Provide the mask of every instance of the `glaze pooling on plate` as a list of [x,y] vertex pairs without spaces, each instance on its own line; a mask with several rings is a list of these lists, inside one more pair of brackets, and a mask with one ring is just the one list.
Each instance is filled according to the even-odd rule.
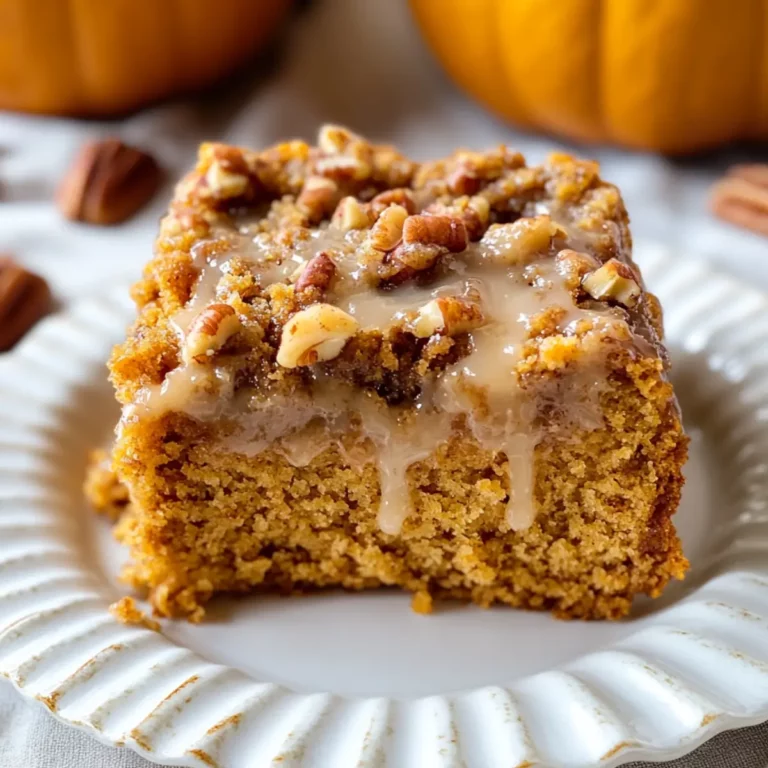
[[[639,258],[650,285],[666,304],[667,333],[676,355],[675,376],[687,420],[718,448],[718,465],[728,497],[716,524],[682,533],[694,561],[688,581],[654,605],[640,607],[632,624],[614,626],[619,640],[593,643],[604,650],[588,652],[552,669],[463,690],[416,697],[344,696],[303,685],[303,693],[206,660],[162,635],[116,622],[106,609],[116,593],[83,547],[82,522],[91,523],[86,511],[74,506],[91,437],[108,429],[93,404],[106,389],[102,362],[132,313],[122,293],[76,306],[70,313],[45,321],[13,355],[0,361],[0,672],[26,696],[40,701],[60,718],[111,744],[126,744],[151,760],[190,766],[242,767],[280,765],[336,768],[339,764],[446,767],[464,765],[614,766],[635,758],[672,759],[720,730],[752,724],[768,717],[768,575],[764,540],[768,521],[768,433],[762,415],[768,411],[768,352],[760,342],[768,333],[768,299],[693,262],[661,253]],[[546,633],[567,643],[574,624],[547,622]]]

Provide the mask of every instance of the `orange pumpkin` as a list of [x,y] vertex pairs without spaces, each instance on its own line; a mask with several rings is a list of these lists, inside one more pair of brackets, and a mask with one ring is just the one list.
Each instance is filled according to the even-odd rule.
[[460,86],[502,116],[522,126],[586,141],[609,141],[633,147],[677,153],[688,152],[736,139],[768,139],[768,0],[473,0],[411,0],[412,8],[426,38],[443,65]]
[[289,0],[135,0],[0,0],[0,108],[36,112],[81,115],[106,115],[129,111],[159,98],[204,87],[240,65],[267,41],[292,1]]

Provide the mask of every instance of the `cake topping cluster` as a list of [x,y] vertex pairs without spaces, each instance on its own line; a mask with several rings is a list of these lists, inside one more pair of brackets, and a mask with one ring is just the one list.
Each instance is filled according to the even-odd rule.
[[[155,289],[179,338],[181,366],[136,394],[127,412],[130,418],[181,410],[196,418],[236,414],[239,423],[238,450],[276,450],[291,459],[287,445],[319,419],[325,424],[325,440],[313,436],[314,455],[333,445],[343,447],[351,429],[373,446],[382,485],[381,526],[394,535],[409,510],[408,466],[428,458],[440,444],[459,431],[507,458],[510,493],[508,524],[517,530],[535,518],[532,471],[534,450],[547,431],[599,423],[598,394],[610,354],[647,352],[656,332],[625,247],[624,213],[615,190],[599,181],[595,165],[555,156],[545,168],[526,168],[522,157],[503,148],[488,154],[461,152],[444,161],[417,166],[387,147],[377,147],[341,128],[323,128],[316,149],[295,141],[260,154],[214,145],[203,147],[200,166],[181,186],[171,215],[162,226],[170,244],[181,250],[173,280],[191,270],[187,294],[156,283]],[[269,404],[287,397],[303,403],[290,418]]]
[[596,300],[613,300],[627,307],[633,307],[641,293],[641,289],[631,268],[627,265],[613,258],[593,272],[586,275],[581,283],[584,289]]
[[194,361],[203,362],[205,357],[214,355],[233,334],[237,332],[241,326],[240,321],[233,307],[227,304],[213,303],[206,307],[192,322],[187,329],[182,350],[182,359],[186,365]]
[[352,316],[335,306],[327,303],[317,303],[294,314],[283,327],[281,339],[276,358],[278,365],[288,368],[313,365],[331,360],[338,356],[348,341],[357,332],[359,325]]

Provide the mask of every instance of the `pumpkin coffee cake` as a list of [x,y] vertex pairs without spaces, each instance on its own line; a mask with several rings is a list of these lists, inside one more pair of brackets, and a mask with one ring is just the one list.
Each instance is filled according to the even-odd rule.
[[597,165],[560,154],[534,168],[505,146],[484,154],[460,150],[446,159],[420,164],[332,125],[321,130],[317,148],[294,140],[260,152],[204,143],[196,168],[180,182],[142,280],[133,288],[139,317],[110,360],[111,377],[123,408],[113,455],[114,468],[133,502],[117,528],[133,557],[126,579],[149,592],[156,614],[202,618],[204,602],[215,592],[397,585],[414,592],[414,609],[429,612],[433,596],[550,610],[560,617],[617,618],[627,613],[635,594],[658,595],[671,578],[682,578],[687,567],[671,518],[678,505],[687,444],[667,370],[660,308],[632,261],[627,215],[617,188],[600,181]]

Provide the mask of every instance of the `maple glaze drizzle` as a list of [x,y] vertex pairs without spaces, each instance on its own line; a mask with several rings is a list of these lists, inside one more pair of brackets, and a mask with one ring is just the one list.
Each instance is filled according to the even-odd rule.
[[441,277],[426,287],[411,283],[387,292],[372,289],[355,258],[354,244],[341,232],[318,229],[292,249],[275,258],[261,235],[235,234],[233,251],[208,259],[196,254],[200,273],[194,296],[171,321],[182,338],[195,314],[217,298],[217,287],[233,256],[246,259],[263,287],[286,280],[315,254],[332,248],[337,271],[332,294],[326,299],[355,317],[363,328],[384,328],[438,296],[463,295],[470,290],[479,295],[487,323],[471,334],[471,352],[437,376],[411,408],[389,407],[372,394],[326,377],[317,371],[311,391],[298,398],[268,398],[263,402],[234,395],[231,372],[194,362],[170,372],[161,386],[142,389],[133,404],[125,408],[123,419],[157,416],[175,410],[205,421],[222,417],[235,421],[238,428],[219,441],[221,449],[251,455],[274,449],[295,466],[304,466],[333,444],[344,449],[344,437],[356,423],[362,438],[372,443],[379,474],[381,497],[378,521],[383,532],[396,535],[411,509],[411,492],[407,477],[408,467],[433,455],[437,447],[451,437],[457,417],[462,418],[481,447],[506,457],[509,487],[507,522],[512,530],[526,529],[535,519],[534,458],[537,444],[549,429],[598,428],[602,422],[598,398],[604,372],[600,360],[581,366],[577,374],[565,376],[548,396],[559,408],[558,424],[537,425],[540,402],[521,388],[516,371],[532,317],[553,306],[564,309],[557,330],[565,331],[583,319],[599,324],[626,323],[612,314],[577,307],[549,253],[528,267],[503,265],[497,258],[504,242],[495,237],[492,247],[477,242],[451,261]]

